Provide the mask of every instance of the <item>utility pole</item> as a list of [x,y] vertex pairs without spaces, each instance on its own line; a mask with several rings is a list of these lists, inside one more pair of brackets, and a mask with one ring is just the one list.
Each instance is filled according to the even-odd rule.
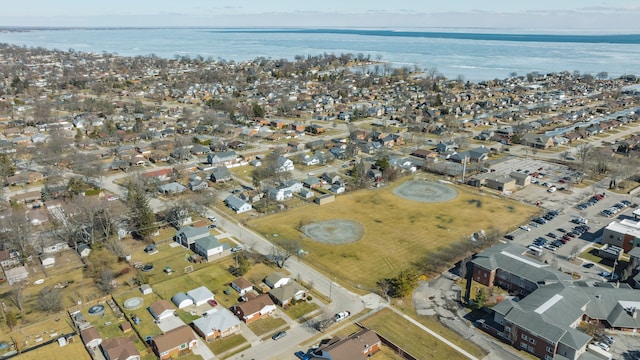
[[464,185],[466,170],[466,165],[469,158],[470,157],[466,156],[465,157],[463,160],[463,167],[462,178],[462,182]]

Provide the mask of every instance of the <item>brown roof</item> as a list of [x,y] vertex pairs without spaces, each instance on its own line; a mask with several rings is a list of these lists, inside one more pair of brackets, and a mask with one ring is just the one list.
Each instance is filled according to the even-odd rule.
[[175,310],[175,307],[170,301],[162,299],[155,302],[149,306],[149,309],[157,316],[158,316],[167,310]]
[[125,360],[132,356],[139,356],[140,354],[136,348],[133,342],[128,338],[111,338],[103,341],[101,345],[104,352],[107,353],[109,359],[116,360]]
[[244,278],[242,277],[238,277],[240,278],[235,279],[232,283],[236,285],[237,288],[242,289],[253,287],[253,284]]
[[81,331],[80,335],[84,343],[86,344],[93,340],[97,339],[101,339],[101,336],[95,327],[90,327]]
[[188,343],[197,339],[190,327],[184,325],[164,333],[166,334],[159,335],[153,338],[153,341],[157,350],[160,354],[168,351],[178,347],[183,344]]
[[362,353],[380,341],[380,339],[374,331],[369,329],[364,329],[344,339],[339,337],[335,337],[324,347],[319,348],[317,351],[325,352],[330,354],[332,359],[337,360],[346,360],[365,359],[368,357]]
[[236,304],[235,307],[240,308],[245,316],[256,313],[266,306],[269,305],[275,305],[271,299],[268,294],[262,294],[258,296],[245,302]]

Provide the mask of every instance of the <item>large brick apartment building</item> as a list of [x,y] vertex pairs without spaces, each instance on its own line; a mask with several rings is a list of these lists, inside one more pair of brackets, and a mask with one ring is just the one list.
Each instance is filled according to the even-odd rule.
[[500,244],[476,255],[472,261],[472,280],[488,286],[500,286],[519,296],[502,301],[491,308],[491,315],[482,321],[482,329],[517,348],[522,349],[544,360],[559,359],[583,360],[592,358],[592,354],[586,350],[592,338],[577,327],[583,322],[599,323],[607,329],[621,331],[638,332],[640,325],[638,314],[640,307],[640,293],[625,284],[618,285],[613,283],[601,282],[574,281],[570,276],[555,270],[549,266],[526,255],[528,248],[510,244]]

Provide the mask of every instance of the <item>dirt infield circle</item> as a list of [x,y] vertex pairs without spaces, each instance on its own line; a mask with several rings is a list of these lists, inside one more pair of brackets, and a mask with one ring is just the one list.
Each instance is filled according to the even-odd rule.
[[358,241],[364,234],[364,228],[360,223],[348,220],[329,220],[327,221],[305,225],[302,229],[305,235],[315,241],[330,244],[344,244]]
[[416,181],[408,181],[394,189],[393,192],[395,195],[409,200],[423,202],[443,202],[452,200],[457,197],[457,191],[445,184],[435,182],[431,182],[423,180],[418,180]]

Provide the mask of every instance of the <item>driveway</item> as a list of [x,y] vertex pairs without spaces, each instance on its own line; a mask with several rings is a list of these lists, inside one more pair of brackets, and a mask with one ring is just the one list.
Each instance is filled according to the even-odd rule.
[[173,316],[168,318],[163,319],[157,323],[158,327],[164,332],[166,333],[166,332],[184,325],[186,324],[180,318],[176,316]]

